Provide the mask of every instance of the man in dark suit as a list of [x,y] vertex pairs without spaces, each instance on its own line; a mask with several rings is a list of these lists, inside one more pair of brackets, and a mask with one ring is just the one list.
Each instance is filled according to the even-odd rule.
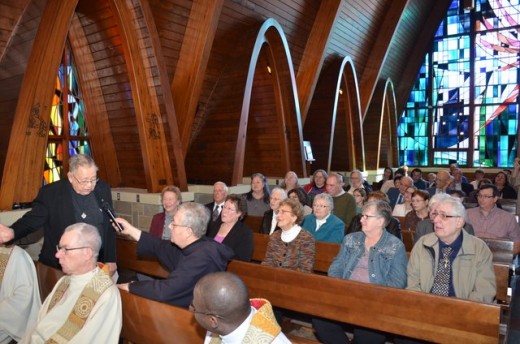
[[102,209],[107,206],[112,210],[112,202],[110,186],[97,178],[98,168],[91,156],[80,154],[75,154],[69,160],[69,171],[66,178],[42,187],[32,204],[32,209],[13,224],[10,228],[0,224],[0,243],[21,239],[31,233],[43,227],[44,239],[43,246],[39,256],[39,261],[46,265],[60,269],[59,261],[55,256],[57,246],[65,228],[72,224],[80,222],[91,224],[98,229],[102,239],[102,246],[97,260],[107,264],[112,274],[116,269],[116,248],[115,232],[110,224],[108,216]]
[[451,183],[453,177],[452,177],[448,171],[442,170],[438,172],[437,173],[436,178],[436,182],[434,187],[431,187],[426,190],[430,193],[430,196],[432,196],[439,193],[448,193],[450,190],[449,186]]
[[221,181],[217,181],[213,186],[213,202],[206,204],[206,206],[209,210],[211,214],[210,220],[208,224],[208,229],[211,227],[216,227],[216,228],[220,227],[221,222],[221,214],[226,198],[228,194],[228,188],[226,184]]
[[469,195],[474,189],[473,185],[469,183],[464,181],[462,171],[458,168],[456,168],[452,173],[452,175],[454,179],[452,185],[453,185],[452,189],[459,190],[463,191],[466,195]]
[[414,184],[414,186],[418,189],[422,190],[426,190],[428,187],[428,182],[422,178],[422,170],[419,168],[414,168],[411,173],[411,176],[413,180]]
[[412,178],[407,176],[403,176],[400,181],[400,183],[399,188],[390,188],[387,193],[387,195],[389,199],[389,203],[392,209],[394,208],[396,204],[400,204],[404,202],[404,196],[408,188],[413,186],[413,182]]

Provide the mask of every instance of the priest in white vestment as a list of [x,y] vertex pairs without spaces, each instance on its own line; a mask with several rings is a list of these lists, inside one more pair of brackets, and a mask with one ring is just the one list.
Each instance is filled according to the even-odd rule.
[[36,272],[34,263],[29,255],[24,250],[17,246],[9,246],[11,247],[0,246],[0,344],[8,343],[13,340],[19,341],[24,334],[27,327],[33,326],[36,320],[41,303]]
[[61,343],[118,343],[122,324],[122,310],[120,294],[109,275],[107,269],[100,269],[97,264],[97,258],[101,245],[101,238],[97,229],[93,226],[83,223],[78,223],[67,227],[60,240],[56,255],[65,274],[57,283],[45,301],[39,313],[37,323],[34,327],[27,332],[21,343],[43,343],[49,340]]

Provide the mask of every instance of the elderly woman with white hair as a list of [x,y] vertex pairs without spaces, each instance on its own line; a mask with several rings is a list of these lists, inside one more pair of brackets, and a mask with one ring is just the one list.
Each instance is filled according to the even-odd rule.
[[301,226],[313,235],[316,241],[322,241],[336,243],[341,243],[343,239],[345,231],[345,225],[342,220],[332,213],[334,206],[332,197],[328,194],[324,193],[315,196],[313,203],[313,213],[305,217]]
[[288,198],[287,194],[285,190],[279,187],[276,187],[272,189],[269,201],[269,205],[271,209],[266,211],[263,216],[262,223],[260,229],[260,233],[272,235],[274,231],[281,229],[277,224],[278,223],[277,216],[280,204],[284,200]]

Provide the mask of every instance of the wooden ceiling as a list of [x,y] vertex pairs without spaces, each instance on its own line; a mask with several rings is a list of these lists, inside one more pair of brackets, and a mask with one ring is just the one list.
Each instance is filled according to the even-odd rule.
[[[381,116],[380,104],[379,83],[391,79],[395,87],[397,111],[402,110],[428,45],[451,0],[155,0],[79,0],[72,11],[62,9],[63,22],[69,27],[66,35],[72,47],[80,75],[80,84],[85,97],[94,157],[100,166],[100,176],[115,186],[145,188],[155,193],[167,184],[175,183],[185,189],[188,182],[211,183],[219,179],[232,183],[253,172],[262,172],[269,176],[282,176],[288,168],[305,175],[302,166],[301,133],[314,131],[305,127],[307,118],[329,118],[332,114],[313,104],[320,103],[317,83],[337,82],[338,75],[323,73],[348,56],[355,68],[359,86],[360,112],[367,130]],[[45,146],[40,143],[27,143],[33,136],[26,118],[37,100],[45,123],[45,97],[22,96],[34,88],[53,89],[53,81],[29,75],[40,72],[28,64],[47,60],[55,63],[50,51],[64,45],[49,38],[39,44],[49,49],[38,48],[37,40],[58,27],[45,14],[52,8],[62,8],[61,0],[0,0],[0,171],[2,179],[0,208],[6,208],[14,201],[31,201],[40,186]],[[260,28],[270,18],[275,19],[283,34],[268,33],[256,53],[252,50]],[[365,150],[376,149],[377,133],[364,138]],[[243,88],[250,73],[254,76],[250,92]],[[248,96],[249,112],[244,116],[242,104]],[[255,55],[258,61],[252,72],[249,63]],[[346,160],[333,165],[352,167]],[[278,66],[274,74],[266,72],[268,67]],[[296,103],[291,98],[291,89],[295,93]],[[27,80],[36,80],[37,84],[29,85]],[[368,169],[377,167],[365,162]],[[334,134],[340,141],[342,132]]]

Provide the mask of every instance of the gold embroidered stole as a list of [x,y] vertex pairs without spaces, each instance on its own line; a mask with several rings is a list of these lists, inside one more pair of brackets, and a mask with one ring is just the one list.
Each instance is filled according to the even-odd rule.
[[[109,287],[113,285],[112,279],[103,270],[99,270],[86,285],[77,300],[71,312],[62,327],[50,338],[45,343],[67,343],[81,330],[99,298]],[[62,281],[56,290],[49,304],[48,313],[62,298],[69,286],[71,277],[67,276]]]
[[[281,329],[277,322],[273,312],[271,304],[265,299],[256,298],[258,299],[250,299],[251,304],[257,311],[253,316],[245,336],[242,341],[243,344],[266,344],[271,343],[278,336],[281,331]],[[217,334],[213,334],[209,344],[218,344],[222,343],[222,339]]]
[[1,285],[10,256],[11,253],[14,247],[14,246],[10,247],[0,247],[0,285]]

